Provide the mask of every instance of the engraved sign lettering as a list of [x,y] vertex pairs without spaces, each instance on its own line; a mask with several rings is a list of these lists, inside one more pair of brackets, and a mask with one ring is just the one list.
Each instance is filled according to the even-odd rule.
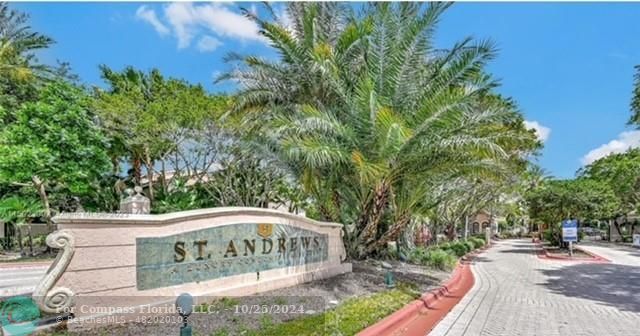
[[186,232],[164,237],[148,237],[136,239],[136,264],[137,288],[141,290],[157,288],[193,282],[200,282],[235,275],[321,262],[328,260],[328,235],[284,224],[260,223],[240,223]]

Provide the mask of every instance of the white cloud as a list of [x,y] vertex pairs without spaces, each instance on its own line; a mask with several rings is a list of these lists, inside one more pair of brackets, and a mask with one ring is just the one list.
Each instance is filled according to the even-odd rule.
[[524,124],[527,129],[531,129],[535,130],[537,136],[540,141],[544,142],[549,138],[551,131],[551,129],[547,127],[542,125],[536,121],[530,121],[526,120],[525,119]]
[[214,37],[208,35],[204,35],[206,36],[201,37],[197,45],[197,49],[202,52],[209,52],[213,51],[223,44],[221,41]]
[[588,165],[601,158],[613,153],[622,153],[632,148],[640,147],[640,131],[626,131],[619,134],[617,139],[615,139],[592,150],[585,155],[581,160],[584,165]]
[[156,32],[162,36],[169,34],[170,32],[169,28],[160,21],[157,16],[155,11],[149,8],[145,5],[138,7],[136,14],[137,18],[146,22],[152,25]]
[[187,48],[190,44],[194,34],[192,26],[194,21],[194,16],[191,4],[185,3],[172,3],[164,8],[164,12],[165,16],[171,25],[178,40],[178,49]]
[[[266,40],[259,34],[259,28],[257,24],[233,9],[231,4],[212,3],[204,4],[197,4],[182,2],[173,2],[163,7],[163,21],[159,19],[154,10],[144,5],[138,8],[136,16],[151,24],[159,34],[164,35],[171,33],[177,38],[177,48],[182,49],[191,46],[194,39],[198,39],[197,48],[202,51],[212,51],[223,43],[219,40],[224,38],[238,40],[244,42],[261,42],[265,44]],[[256,10],[253,5],[251,10]],[[215,41],[220,42],[215,45]]]
[[208,28],[219,35],[224,37],[237,38],[241,40],[254,41],[263,41],[263,37],[259,33],[258,25],[244,16],[231,10],[225,5],[217,3],[206,5],[192,6],[198,20],[200,20],[200,24]]

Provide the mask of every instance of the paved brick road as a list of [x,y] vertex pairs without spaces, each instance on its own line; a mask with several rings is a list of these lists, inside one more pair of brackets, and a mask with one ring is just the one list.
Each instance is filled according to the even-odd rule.
[[[572,336],[592,335],[597,336],[640,336],[640,257],[623,250],[608,249],[605,256],[615,262],[611,264],[580,264],[543,260],[536,257],[534,246],[527,240],[501,241],[479,257],[472,267],[476,280],[475,286],[429,335],[495,335],[516,336],[520,335],[543,336],[565,335]],[[603,247],[586,247],[600,253]]]

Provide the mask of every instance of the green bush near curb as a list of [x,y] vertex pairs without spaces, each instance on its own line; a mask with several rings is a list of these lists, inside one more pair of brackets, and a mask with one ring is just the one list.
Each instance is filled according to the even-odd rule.
[[413,263],[432,267],[443,270],[450,270],[454,268],[456,264],[457,260],[456,256],[450,250],[446,250],[441,248],[432,248],[428,249],[420,247],[411,251],[409,257],[409,261]]

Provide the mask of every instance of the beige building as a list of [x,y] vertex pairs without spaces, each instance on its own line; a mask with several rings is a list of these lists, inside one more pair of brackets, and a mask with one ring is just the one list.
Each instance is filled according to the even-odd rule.
[[498,234],[498,227],[497,222],[495,216],[489,212],[485,210],[481,210],[474,215],[475,216],[470,217],[469,222],[469,226],[470,224],[469,230],[471,234],[482,234],[487,227],[491,228],[492,234]]

